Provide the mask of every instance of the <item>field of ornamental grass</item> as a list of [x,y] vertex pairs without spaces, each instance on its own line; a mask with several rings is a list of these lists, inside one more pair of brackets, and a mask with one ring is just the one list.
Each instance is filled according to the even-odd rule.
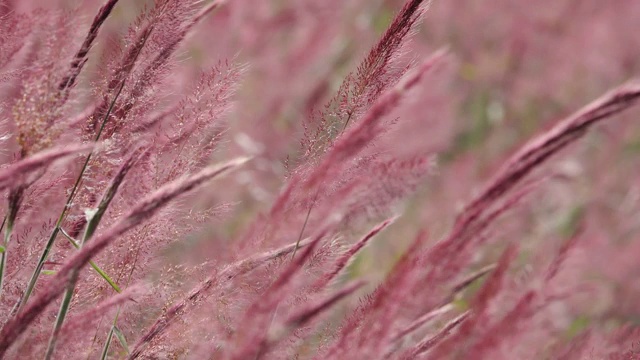
[[640,3],[636,0],[432,0],[0,0],[0,261],[0,359],[432,359],[640,359],[640,36]]

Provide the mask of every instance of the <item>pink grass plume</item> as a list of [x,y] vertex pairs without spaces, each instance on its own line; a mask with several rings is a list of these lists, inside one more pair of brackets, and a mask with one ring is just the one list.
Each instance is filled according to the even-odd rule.
[[94,147],[92,144],[77,144],[57,147],[42,151],[32,156],[28,157],[8,166],[0,171],[0,189],[4,189],[8,187],[12,187],[18,185],[17,180],[26,175],[36,170],[40,169],[49,165],[55,161],[71,156],[91,151]]
[[151,327],[147,329],[141,337],[136,343],[127,359],[135,359],[141,356],[146,346],[163,333],[177,317],[185,314],[194,307],[207,295],[208,290],[221,283],[233,281],[237,277],[247,273],[271,261],[282,257],[291,253],[296,249],[301,249],[305,247],[309,244],[309,240],[304,240],[299,242],[293,243],[278,249],[259,254],[250,258],[238,261],[226,266],[219,272],[209,277],[200,283],[197,287],[190,291],[188,295],[173,305],[157,319]]
[[394,217],[386,220],[377,225],[364,236],[354,244],[343,254],[336,260],[332,270],[321,278],[314,284],[314,288],[321,289],[331,282],[347,265],[352,258],[363,248],[368,244],[371,239],[395,221],[398,217]]

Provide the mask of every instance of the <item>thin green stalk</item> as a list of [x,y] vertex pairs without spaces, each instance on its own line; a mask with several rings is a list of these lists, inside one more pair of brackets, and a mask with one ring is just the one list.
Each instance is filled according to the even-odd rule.
[[7,237],[5,232],[5,237],[4,244],[0,246],[0,296],[2,296],[2,286],[4,283],[4,276],[5,270],[7,266],[7,245],[6,247],[7,241]]
[[4,229],[3,243],[0,247],[0,295],[1,297],[4,282],[4,278],[6,271],[7,254],[8,246],[13,230],[15,221],[21,204],[24,191],[26,187],[20,184],[19,186],[11,190],[8,199],[9,202],[8,211],[3,221],[2,226]]
[[[0,244],[0,297],[2,293],[3,284],[4,280],[4,276],[6,265],[6,252],[8,240],[7,242],[7,235],[5,231],[5,235],[4,240],[2,244]],[[4,228],[7,218],[6,214],[3,219],[2,224],[0,227],[0,232]]]
[[295,256],[298,248],[301,241],[310,216],[310,214],[312,210],[316,203],[319,193],[319,189],[318,189],[315,194],[311,204],[306,215],[306,217],[300,232],[294,249],[292,252],[292,260]]
[[71,275],[68,286],[56,319],[52,336],[50,338],[45,356],[45,359],[48,360],[52,357],[60,330],[65,317],[72,299],[74,288],[77,281],[79,272],[75,270]]
[[[305,220],[302,227],[295,247],[292,253],[292,260],[295,256],[300,242],[302,238],[312,211],[316,203],[319,193],[321,189],[319,188],[316,192],[306,215]],[[342,135],[346,129],[349,122],[354,112],[350,111],[348,113],[348,117],[343,127],[338,136]]]
[[[18,311],[23,308],[32,293],[36,283],[40,275],[45,262],[56,238],[60,230],[63,221],[67,213],[76,194],[87,168],[93,154],[92,150],[87,156],[79,174],[73,186],[62,211],[47,242],[36,267],[32,275],[22,299]],[[101,135],[115,106],[116,102],[120,95],[125,85],[127,77],[125,77],[122,81],[116,93],[109,106],[94,140],[94,142],[99,141]],[[147,36],[142,39],[143,42],[138,51],[136,59],[149,36]]]
[[353,113],[353,111],[351,110],[348,111],[348,116],[339,135],[341,135],[346,129],[352,117]]
[[7,249],[8,241],[11,235],[12,230],[8,225],[6,229],[5,228],[3,243],[0,247],[0,297],[2,293],[4,281],[4,277],[6,268],[6,260],[7,252],[6,254]]
[[100,359],[102,360],[106,360],[110,346],[110,344],[114,334],[114,331],[117,325],[117,322],[121,309],[119,305],[114,320],[109,332],[102,351]]

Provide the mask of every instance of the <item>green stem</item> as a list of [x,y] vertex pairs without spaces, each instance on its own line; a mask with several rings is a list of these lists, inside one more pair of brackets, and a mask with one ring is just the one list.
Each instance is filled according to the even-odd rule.
[[7,252],[6,254],[7,249],[8,241],[11,235],[12,230],[11,230],[9,225],[5,230],[3,243],[0,247],[0,297],[2,294],[6,264],[6,258]]
[[[2,294],[3,285],[4,281],[4,277],[6,266],[6,254],[9,235],[10,237],[8,227],[5,233],[3,244],[0,245],[0,297]],[[3,220],[2,225],[0,229],[4,228],[6,220],[6,215]]]
[[23,194],[26,187],[20,184],[19,186],[11,190],[8,197],[9,201],[8,211],[4,218],[1,228],[4,228],[4,236],[2,245],[0,245],[0,296],[1,296],[6,272],[7,254],[9,242],[13,231],[14,225],[21,203]]
[[292,252],[292,260],[295,256],[298,248],[301,241],[310,216],[310,214],[313,208],[316,203],[319,193],[320,188],[315,194],[311,204],[306,215],[306,217],[298,237],[295,247]]
[[[2,294],[2,290],[3,286],[5,269],[6,265],[6,257],[7,243],[8,243],[6,234],[5,232],[5,237],[3,242],[4,243],[0,245],[0,295]],[[2,223],[0,226],[0,232],[3,230],[5,225],[7,218],[6,214],[3,219]]]
[[[316,192],[306,215],[305,220],[302,227],[295,247],[292,253],[292,260],[295,256],[298,248],[301,241],[311,213],[316,203],[319,193],[321,189],[319,188]],[[353,114],[352,110],[348,112],[348,117],[343,127],[338,136],[342,135],[348,125]]]
[[45,360],[50,360],[54,352],[60,330],[61,330],[63,322],[66,316],[70,304],[72,299],[74,290],[78,277],[78,269],[72,272],[70,280],[58,313],[54,327],[53,333],[50,339],[45,357]]

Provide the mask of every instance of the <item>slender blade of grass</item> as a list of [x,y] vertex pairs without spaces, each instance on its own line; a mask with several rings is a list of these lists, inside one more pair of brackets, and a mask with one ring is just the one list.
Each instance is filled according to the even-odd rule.
[[122,347],[124,348],[128,356],[129,352],[130,353],[125,336],[124,335],[118,327],[114,325],[113,327],[112,327],[115,334]]
[[117,321],[120,314],[121,308],[119,307],[114,318],[113,323],[107,336],[101,355],[100,360],[106,360],[112,339],[114,334],[115,334],[121,344],[126,351],[128,356],[130,352],[126,341],[122,333],[117,326]]

